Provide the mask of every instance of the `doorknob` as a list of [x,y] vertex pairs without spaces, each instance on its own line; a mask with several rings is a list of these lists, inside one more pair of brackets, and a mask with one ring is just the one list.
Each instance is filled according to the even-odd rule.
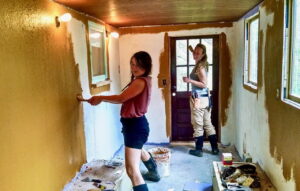
[[176,93],[174,92],[173,91],[172,96],[176,96]]

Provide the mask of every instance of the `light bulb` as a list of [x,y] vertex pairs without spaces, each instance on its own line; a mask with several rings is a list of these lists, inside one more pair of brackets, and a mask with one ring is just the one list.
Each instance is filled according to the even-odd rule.
[[66,13],[62,15],[57,19],[61,22],[69,22],[72,18],[71,14],[70,13]]

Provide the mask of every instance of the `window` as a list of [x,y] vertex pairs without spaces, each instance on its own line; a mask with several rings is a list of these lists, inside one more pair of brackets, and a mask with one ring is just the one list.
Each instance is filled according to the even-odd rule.
[[283,100],[294,104],[298,107],[300,107],[300,48],[300,37],[299,33],[300,29],[300,0],[285,0],[285,14],[284,31],[283,62],[282,96]]
[[201,37],[198,38],[181,38],[177,40],[176,41],[176,86],[177,86],[176,90],[179,92],[191,91],[191,84],[189,83],[184,83],[182,79],[184,77],[189,76],[190,73],[193,69],[195,65],[195,61],[194,61],[192,52],[188,50],[188,46],[190,46],[191,45],[194,49],[198,43],[205,45],[208,59],[208,70],[207,74],[208,88],[213,91],[213,66],[214,68],[213,61],[213,53],[214,49],[213,44],[213,38],[207,37],[199,38]]
[[258,13],[246,19],[245,24],[245,52],[244,73],[244,84],[254,89],[257,89],[258,75],[258,52],[259,32],[259,15]]
[[89,41],[90,63],[89,67],[90,79],[92,83],[92,86],[96,86],[96,87],[103,84],[104,86],[103,82],[107,81],[108,79],[107,59],[106,57],[105,28],[103,25],[97,24],[93,22],[89,21],[88,24],[89,30],[88,28],[89,34],[88,32]]

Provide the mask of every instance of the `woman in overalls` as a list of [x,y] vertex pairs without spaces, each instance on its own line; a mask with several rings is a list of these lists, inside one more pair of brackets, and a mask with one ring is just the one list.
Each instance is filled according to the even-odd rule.
[[187,83],[191,83],[192,89],[192,93],[190,98],[191,120],[193,127],[194,131],[193,136],[195,140],[195,149],[189,151],[190,154],[195,156],[202,157],[204,152],[202,151],[204,138],[204,130],[211,144],[212,151],[212,155],[213,154],[217,155],[219,152],[217,142],[217,138],[215,128],[211,122],[211,112],[209,96],[209,90],[207,87],[207,77],[208,67],[206,49],[205,45],[198,43],[195,48],[189,47],[193,54],[193,57],[195,61],[195,66],[190,74],[190,78],[186,77],[183,77],[183,81]]

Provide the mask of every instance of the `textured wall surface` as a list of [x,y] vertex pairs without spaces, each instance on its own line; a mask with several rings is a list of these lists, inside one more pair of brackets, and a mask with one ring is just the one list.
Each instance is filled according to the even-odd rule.
[[[233,127],[236,135],[232,139],[240,154],[249,153],[252,155],[254,161],[259,163],[270,178],[273,183],[279,191],[290,190],[288,191],[299,190],[296,186],[299,181],[299,162],[296,161],[300,158],[299,148],[300,144],[299,137],[300,131],[299,127],[300,121],[300,110],[292,107],[281,101],[280,98],[276,98],[276,89],[280,89],[281,82],[283,21],[283,1],[274,1],[265,1],[260,8],[260,24],[258,76],[258,92],[250,91],[243,86],[244,39],[243,35],[236,35],[236,49],[232,51],[233,67],[233,95],[232,99],[233,103],[228,112],[230,113],[229,122]],[[234,24],[234,34],[244,34],[244,19]]]
[[[86,26],[87,18],[48,0],[30,0],[26,1],[12,0],[1,4],[0,11],[0,90],[0,149],[1,153],[0,162],[0,190],[5,191],[9,190],[14,191],[20,190],[29,191],[59,191],[72,178],[86,160],[86,152],[84,128],[84,122],[89,120],[84,117],[84,108],[76,100],[76,94],[86,90],[82,85],[87,81],[79,76],[87,76],[87,71],[80,71],[80,67],[76,63],[86,64],[87,61],[82,58],[79,62],[74,47],[86,52],[86,45],[73,47],[72,35],[67,31],[67,24],[63,23],[57,29],[54,22],[54,16],[69,12],[78,20]],[[111,146],[109,141],[104,143],[98,149],[98,156],[111,155],[120,147],[120,135],[114,129],[120,130],[117,123],[113,130],[92,134],[97,139],[105,134],[112,134],[116,137],[110,141],[115,144]],[[108,119],[114,118],[116,124],[120,119],[113,117],[119,114],[118,108],[102,105],[103,110],[108,109]],[[119,79],[115,76],[116,80],[111,87],[114,91],[118,90]],[[112,51],[111,60],[118,61],[118,56]],[[97,117],[97,109],[93,107],[91,113]],[[115,149],[107,152],[103,148]],[[101,118],[93,124],[100,124]],[[114,62],[117,66],[119,62]],[[112,43],[117,46],[116,42]]]
[[[123,139],[121,133],[121,124],[119,120],[120,116],[120,105],[107,103],[104,102],[96,106],[92,106],[89,104],[84,102],[82,103],[83,113],[83,119],[86,141],[87,161],[90,161],[94,159],[110,159],[123,143]],[[88,75],[88,61],[86,33],[87,29],[86,28],[85,22],[78,20],[74,18],[68,25],[68,31],[72,41],[76,66],[79,68],[80,83],[82,88],[82,93],[83,97],[87,98],[91,97]],[[111,84],[110,85],[110,90],[102,93],[103,94],[116,94],[120,93],[120,75],[118,71],[119,63],[119,45],[118,40],[109,36],[107,40],[109,53],[109,67]]]

